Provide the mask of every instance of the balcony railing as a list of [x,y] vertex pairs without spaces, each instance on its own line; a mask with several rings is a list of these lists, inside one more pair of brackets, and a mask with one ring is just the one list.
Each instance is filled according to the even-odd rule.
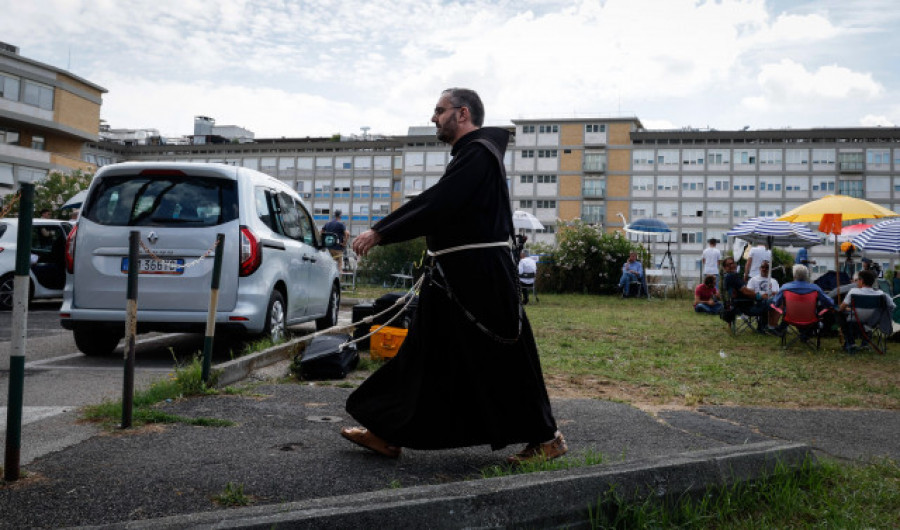
[[601,199],[605,197],[605,188],[593,187],[584,187],[582,191],[583,198]]
[[839,162],[838,164],[840,173],[862,173],[865,168],[864,162]]

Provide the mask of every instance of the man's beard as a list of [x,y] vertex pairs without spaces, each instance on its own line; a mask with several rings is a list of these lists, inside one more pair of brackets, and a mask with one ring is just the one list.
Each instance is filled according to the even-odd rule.
[[449,120],[442,126],[438,127],[436,134],[439,140],[449,144],[455,139],[456,133],[458,129],[458,126],[454,116],[454,120]]

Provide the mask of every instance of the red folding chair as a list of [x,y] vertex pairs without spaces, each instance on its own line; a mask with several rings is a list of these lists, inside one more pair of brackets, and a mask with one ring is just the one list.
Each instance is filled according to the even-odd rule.
[[[821,335],[824,327],[823,317],[831,309],[827,308],[817,311],[817,303],[818,295],[816,291],[804,294],[800,294],[790,291],[783,291],[783,307],[774,307],[782,316],[781,328],[785,331],[781,337],[782,348],[786,348],[799,341],[814,351],[820,348]],[[814,344],[809,341],[815,339]],[[793,338],[788,341],[789,335]]]

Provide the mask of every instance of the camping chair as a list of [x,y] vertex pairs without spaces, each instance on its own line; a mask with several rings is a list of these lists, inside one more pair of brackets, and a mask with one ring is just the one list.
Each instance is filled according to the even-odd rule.
[[[646,272],[641,274],[640,279],[631,280],[629,283],[629,291],[628,298],[638,298],[646,296],[649,300],[649,291],[646,279]],[[622,297],[625,297],[624,292]]]
[[749,310],[753,305],[752,301],[739,300],[735,301],[734,293],[727,289],[722,289],[723,301],[723,309],[719,316],[728,324],[730,332],[735,336],[745,331],[754,331],[754,320],[759,326],[759,321],[758,317],[747,314]]
[[[824,327],[823,317],[831,309],[827,308],[817,311],[817,303],[818,295],[816,291],[804,294],[800,294],[790,291],[783,291],[784,306],[773,308],[782,315],[781,327],[784,331],[781,337],[781,344],[784,349],[799,341],[814,351],[820,349],[821,337]],[[815,344],[809,341],[815,337]],[[794,338],[788,341],[789,334]]]
[[406,282],[409,281],[411,286],[412,285],[414,278],[413,274],[414,270],[414,264],[410,262],[398,273],[392,274],[391,276],[394,280],[393,287],[406,287]]
[[885,299],[881,294],[875,295],[852,294],[849,319],[855,323],[854,330],[859,333],[859,337],[863,343],[867,344],[880,354],[886,354],[887,339],[893,332],[892,318]]

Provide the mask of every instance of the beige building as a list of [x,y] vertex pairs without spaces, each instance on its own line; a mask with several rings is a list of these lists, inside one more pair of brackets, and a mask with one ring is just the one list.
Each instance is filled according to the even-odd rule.
[[0,42],[0,196],[18,189],[19,182],[40,180],[51,170],[69,171],[79,169],[93,172],[97,167],[85,161],[84,147],[87,142],[96,142],[98,138],[103,88],[63,70],[22,57],[16,47]]

